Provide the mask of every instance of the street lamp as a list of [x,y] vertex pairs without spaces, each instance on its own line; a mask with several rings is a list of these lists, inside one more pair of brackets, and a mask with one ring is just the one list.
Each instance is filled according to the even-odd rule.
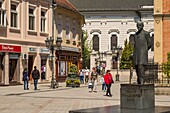
[[46,46],[51,52],[51,56],[50,57],[52,61],[52,75],[51,84],[51,88],[53,88],[54,89],[57,84],[55,79],[54,78],[54,54],[55,46],[59,51],[61,48],[62,38],[61,37],[57,37],[56,43],[55,44],[57,45],[54,45],[54,20],[55,22],[54,17],[54,10],[57,5],[54,0],[51,0],[52,15],[52,35],[49,39],[48,36],[46,40],[45,39]]
[[117,68],[116,81],[119,81],[119,76],[118,71],[119,65],[118,64],[120,53],[122,49],[122,47],[120,46],[116,47],[113,47],[114,52],[116,55],[115,60],[113,61],[117,61]]
[[[98,51],[97,54],[97,56],[99,57],[95,58],[95,63],[97,70],[98,73],[103,74],[105,73],[105,70],[106,64],[105,64],[103,59],[106,54],[106,51],[101,51],[103,52]],[[102,67],[102,73],[100,73],[100,67]]]
[[52,74],[51,87],[52,88],[54,89],[57,84],[55,79],[54,78],[54,52],[55,48],[54,50],[55,47],[59,50],[61,49],[62,38],[61,37],[57,37],[56,44],[55,46],[54,44],[54,38],[52,37],[48,38],[48,36],[46,40],[45,39],[46,46],[51,52],[51,56],[50,57],[52,60]]

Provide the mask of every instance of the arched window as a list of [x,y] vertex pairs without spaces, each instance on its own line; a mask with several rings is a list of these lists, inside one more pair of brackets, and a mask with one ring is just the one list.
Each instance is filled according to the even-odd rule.
[[113,47],[117,47],[117,35],[112,35],[111,38],[111,50],[113,50]]
[[99,51],[99,36],[97,35],[93,35],[93,50],[98,51]]
[[129,41],[132,46],[133,48],[134,46],[134,42],[135,34],[131,34],[129,38]]

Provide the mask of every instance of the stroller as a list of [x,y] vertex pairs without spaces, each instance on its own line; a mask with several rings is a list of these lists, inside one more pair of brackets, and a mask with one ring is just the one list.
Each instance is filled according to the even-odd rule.
[[90,80],[88,83],[88,88],[90,89],[89,92],[92,92],[93,90],[94,83]]

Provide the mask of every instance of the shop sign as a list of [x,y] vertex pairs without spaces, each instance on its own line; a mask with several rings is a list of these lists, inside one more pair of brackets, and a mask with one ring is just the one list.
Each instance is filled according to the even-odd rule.
[[21,46],[17,46],[9,45],[0,45],[0,51],[3,52],[13,52],[20,53],[21,51]]
[[40,53],[43,53],[50,54],[50,53],[49,49],[45,48],[40,48]]
[[11,59],[18,59],[18,54],[10,54],[9,57]]
[[62,50],[72,51],[77,52],[79,52],[78,48],[69,47],[63,46],[62,45]]
[[37,52],[37,48],[29,47],[29,52]]

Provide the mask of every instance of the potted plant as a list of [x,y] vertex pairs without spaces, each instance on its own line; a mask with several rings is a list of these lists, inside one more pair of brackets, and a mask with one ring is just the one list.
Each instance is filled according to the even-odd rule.
[[69,69],[68,75],[66,79],[66,87],[80,87],[80,80],[78,74],[77,66],[75,65],[71,65]]

